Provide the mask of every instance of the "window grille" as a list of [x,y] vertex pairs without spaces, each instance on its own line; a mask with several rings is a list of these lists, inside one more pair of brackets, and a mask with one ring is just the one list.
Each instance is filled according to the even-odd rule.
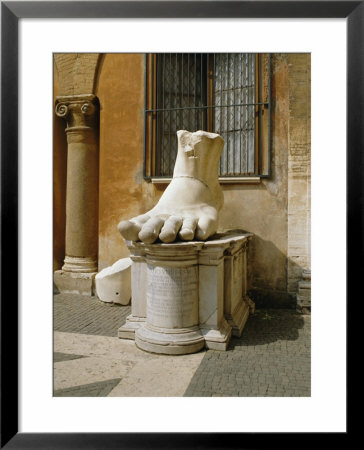
[[177,151],[177,141],[176,130],[183,129],[190,131],[205,130],[220,134],[224,138],[225,143],[220,161],[219,177],[270,176],[270,116],[271,112],[270,99],[270,54],[195,54],[180,53],[172,54],[160,54],[146,55],[146,90],[144,160],[144,177],[172,177]]

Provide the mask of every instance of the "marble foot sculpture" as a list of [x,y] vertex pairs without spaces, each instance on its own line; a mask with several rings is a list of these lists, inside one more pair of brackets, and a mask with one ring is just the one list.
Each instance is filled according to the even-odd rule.
[[218,166],[224,143],[222,137],[216,134],[203,131],[191,132],[180,129],[177,133],[178,141],[178,151],[172,180],[162,196],[156,206],[147,213],[119,223],[118,228],[122,236],[129,241],[142,241],[147,244],[153,243],[158,239],[165,243],[172,243],[178,238],[184,241],[199,240],[206,240],[217,231],[218,223],[218,214],[223,204],[223,194],[218,179]]

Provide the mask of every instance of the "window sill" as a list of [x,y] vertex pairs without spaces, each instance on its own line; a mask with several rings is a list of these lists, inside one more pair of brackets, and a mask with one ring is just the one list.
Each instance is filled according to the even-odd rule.
[[[251,177],[220,177],[219,180],[220,184],[259,184],[261,181],[261,177],[257,176],[258,177],[249,176]],[[153,184],[169,184],[172,179],[172,177],[151,177],[150,180]]]

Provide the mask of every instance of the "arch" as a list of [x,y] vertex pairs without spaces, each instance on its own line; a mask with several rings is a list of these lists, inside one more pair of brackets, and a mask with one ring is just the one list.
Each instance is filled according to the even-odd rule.
[[94,93],[95,89],[99,64],[101,57],[101,53],[56,53],[54,55],[55,69],[57,72],[59,83],[59,90],[58,95],[63,96],[68,96]]

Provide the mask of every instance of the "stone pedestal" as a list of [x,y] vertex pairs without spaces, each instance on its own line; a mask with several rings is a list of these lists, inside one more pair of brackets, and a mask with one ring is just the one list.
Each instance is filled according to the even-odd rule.
[[214,236],[214,239],[204,242],[197,241],[187,242],[148,244],[126,241],[134,263],[132,267],[132,313],[127,319],[126,324],[119,329],[118,336],[122,338],[135,339],[137,346],[150,352],[170,354],[183,354],[196,352],[205,346],[217,350],[226,350],[232,334],[240,336],[249,314],[254,305],[246,295],[246,250],[251,233],[231,232]]
[[66,225],[65,248],[66,254],[62,270],[55,272],[54,280],[60,292],[69,292],[90,295],[94,295],[94,278],[97,272],[98,228],[98,144],[97,134],[98,114],[98,104],[97,99],[93,94],[57,98],[56,109],[56,115],[66,120],[67,126],[65,130],[68,144],[67,157]]
[[185,354],[195,352],[203,348],[205,342],[199,328],[199,301],[198,288],[199,282],[198,251],[202,244],[179,243],[175,244],[148,245],[146,249],[147,281],[146,298],[147,311],[145,323],[135,333],[135,340],[138,347],[149,352],[168,354]]

